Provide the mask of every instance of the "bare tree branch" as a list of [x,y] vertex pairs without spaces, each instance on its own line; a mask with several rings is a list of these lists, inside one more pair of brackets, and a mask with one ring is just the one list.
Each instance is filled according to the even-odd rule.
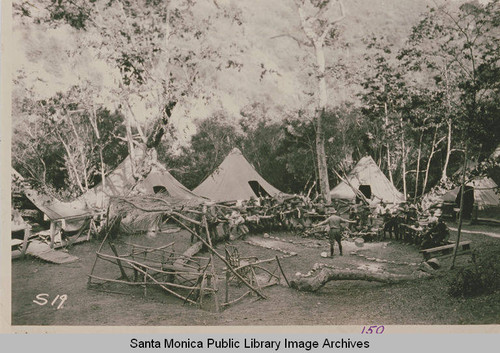
[[292,39],[297,43],[300,48],[302,45],[311,47],[312,45],[312,44],[305,42],[290,34],[279,34],[281,35],[276,35],[269,38],[271,39],[275,39],[283,37],[288,37]]

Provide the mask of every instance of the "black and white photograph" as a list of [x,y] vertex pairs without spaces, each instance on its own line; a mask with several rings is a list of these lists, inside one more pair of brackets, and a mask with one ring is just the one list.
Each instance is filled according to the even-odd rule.
[[10,270],[2,284],[10,300],[10,317],[3,319],[14,327],[110,327],[355,326],[358,334],[382,335],[392,326],[500,327],[500,0],[14,0],[2,8],[3,21],[11,23],[10,33],[2,32],[2,81],[8,81],[10,101],[2,100],[2,139],[10,156],[1,167],[8,199],[2,199],[2,213],[10,215],[10,225],[2,224],[3,260]]

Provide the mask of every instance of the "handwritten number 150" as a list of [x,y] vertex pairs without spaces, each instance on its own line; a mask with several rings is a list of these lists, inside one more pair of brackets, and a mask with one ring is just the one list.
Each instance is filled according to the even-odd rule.
[[371,326],[363,326],[363,328],[361,334],[374,334],[372,333],[378,334],[382,334],[384,331],[384,327],[383,325],[377,326],[379,325],[373,325]]

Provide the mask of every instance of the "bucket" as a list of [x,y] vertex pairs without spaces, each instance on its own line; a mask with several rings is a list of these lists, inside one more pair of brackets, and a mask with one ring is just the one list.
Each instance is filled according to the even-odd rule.
[[356,238],[354,241],[355,245],[358,247],[363,247],[364,245],[364,239],[362,238]]

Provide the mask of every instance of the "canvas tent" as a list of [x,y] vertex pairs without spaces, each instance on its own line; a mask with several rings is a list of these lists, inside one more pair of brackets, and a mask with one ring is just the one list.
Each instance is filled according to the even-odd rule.
[[22,188],[22,192],[31,203],[39,209],[45,216],[48,220],[58,220],[70,218],[84,218],[92,213],[89,209],[82,207],[77,203],[71,202],[63,202],[55,198],[32,189],[28,184],[24,182],[24,178],[16,171],[13,168],[11,171],[13,180],[17,180],[23,184]]
[[[50,221],[50,247],[43,243],[40,248],[32,254],[37,254],[40,258],[42,254],[54,247],[56,239],[57,227],[67,232],[72,232],[77,234],[76,239],[87,229],[89,229],[89,235],[94,214],[92,210],[86,207],[82,207],[81,203],[75,202],[63,202],[54,197],[37,191],[32,188],[17,171],[11,168],[11,176],[13,184],[19,187],[18,193],[22,194],[39,210],[44,214],[44,219]],[[22,255],[26,250],[26,246],[27,238],[25,237]],[[31,244],[30,249],[34,248]]]
[[405,201],[403,194],[397,190],[395,186],[390,182],[370,156],[366,156],[359,160],[359,161],[346,177],[345,181],[342,181],[330,191],[331,197],[335,199],[343,199],[352,200],[357,197],[353,189],[361,190],[365,195],[370,194],[375,202],[383,201],[386,203],[391,203],[396,204]]
[[[466,188],[464,190],[464,202],[469,198],[480,211],[491,207],[496,207],[500,206],[500,196],[496,192],[498,185],[490,178],[485,177],[481,178],[477,178],[466,184]],[[460,186],[447,192],[442,198],[444,202],[451,202],[459,204],[460,198]]]
[[197,187],[192,192],[218,202],[242,200],[247,200],[254,196],[274,196],[282,193],[266,181],[254,168],[246,159],[238,148],[234,148],[215,171],[209,176]]
[[[76,201],[89,207],[101,209],[106,208],[109,202],[109,198],[113,196],[126,196],[134,185],[136,184],[134,177],[132,162],[130,156],[127,156],[113,171],[106,175],[104,184],[102,181],[98,184],[77,198]],[[144,156],[140,149],[135,151],[136,158],[140,159]]]
[[199,200],[204,199],[191,191],[174,178],[167,170],[163,170],[158,168],[154,168],[145,179],[138,183],[136,189],[141,193],[148,194],[163,193],[172,198],[177,199],[186,199],[184,200],[194,199]]
[[[107,207],[110,197],[117,196],[128,196],[135,193],[151,194],[162,192],[172,199],[187,201],[189,203],[197,204],[202,203],[205,199],[195,194],[185,187],[179,182],[162,166],[158,163],[153,164],[152,168],[144,179],[137,182],[133,175],[132,163],[131,159],[128,155],[113,171],[106,176],[105,183],[100,183],[76,199],[81,203],[94,208],[103,208]],[[144,153],[140,150],[135,150],[136,159],[140,160],[144,158]]]

